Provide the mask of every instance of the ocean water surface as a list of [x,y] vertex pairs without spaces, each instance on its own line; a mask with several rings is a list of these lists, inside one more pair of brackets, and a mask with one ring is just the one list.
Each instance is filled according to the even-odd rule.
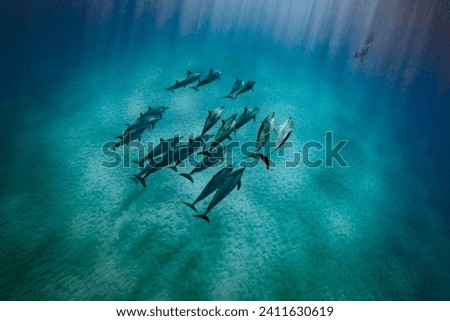
[[[1,99],[0,103],[2,154],[0,165],[0,300],[450,300],[450,288],[449,87],[448,38],[450,26],[439,12],[442,1],[329,1],[180,1],[102,1],[93,3],[81,1],[55,1],[2,5],[2,36],[6,44],[2,54]],[[224,105],[224,119],[249,107],[260,107],[257,117],[236,132],[232,139],[241,142],[256,139],[260,122],[274,111],[276,127],[292,116],[294,129],[283,157],[275,155],[276,166],[268,170],[261,164],[245,170],[240,191],[235,190],[210,212],[211,224],[193,217],[194,212],[180,201],[193,201],[218,168],[212,168],[195,175],[193,184],[170,169],[163,169],[148,177],[146,189],[130,178],[140,170],[135,164],[106,168],[103,147],[150,106],[169,106],[155,128],[141,136],[144,143],[180,134],[200,133],[209,110]],[[295,155],[305,156],[303,144],[314,141],[325,145],[325,132],[333,132],[334,145],[340,140],[348,141],[340,153],[349,166],[305,166],[284,166]],[[164,89],[191,70],[206,73],[211,69],[223,69],[221,79],[196,91],[185,87],[172,93]],[[238,100],[224,99],[236,78],[256,81],[254,91],[240,95]],[[375,38],[362,62],[352,57],[372,32]],[[311,158],[325,159],[325,149],[312,151]],[[209,199],[197,206],[205,210]]]

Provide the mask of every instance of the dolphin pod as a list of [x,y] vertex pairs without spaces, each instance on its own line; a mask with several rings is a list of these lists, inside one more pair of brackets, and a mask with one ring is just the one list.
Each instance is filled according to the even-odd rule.
[[[225,107],[221,106],[209,110],[200,134],[194,133],[188,136],[182,141],[183,136],[178,133],[167,139],[160,138],[159,143],[146,154],[133,162],[140,167],[140,171],[131,177],[144,187],[148,184],[146,178],[162,169],[167,168],[177,171],[183,164],[194,165],[191,169],[178,175],[194,183],[193,175],[200,173],[204,175],[215,167],[220,168],[209,180],[192,203],[181,202],[195,211],[194,217],[199,218],[210,223],[210,213],[220,203],[235,189],[239,190],[246,167],[238,166],[225,162],[225,157],[233,148],[233,144],[224,143],[226,139],[233,141],[232,134],[236,135],[237,131],[252,120],[256,123],[256,117],[261,108],[245,107],[241,114],[235,113],[228,117],[222,118]],[[291,136],[293,129],[293,122],[291,116],[275,130],[275,113],[271,112],[259,125],[253,153],[244,157],[251,157],[263,161],[267,168],[271,166],[269,156],[276,150],[282,147]],[[162,119],[165,112],[168,108],[163,106],[153,107],[149,106],[145,112],[140,113],[139,117],[128,125],[113,148],[128,144],[132,141],[141,139],[144,132],[152,129]],[[171,92],[197,82],[192,88],[198,91],[200,87],[210,84],[220,79],[222,73],[221,69],[211,70],[201,79],[202,73],[188,71],[185,77],[166,89]],[[247,81],[241,80],[237,77],[227,97],[236,100],[239,95],[252,91],[256,82],[251,80]],[[273,131],[276,132],[275,149],[265,156],[265,151]],[[197,211],[198,204],[203,201],[207,202],[203,211]],[[219,122],[216,131],[211,133]],[[185,162],[192,159],[194,162]]]

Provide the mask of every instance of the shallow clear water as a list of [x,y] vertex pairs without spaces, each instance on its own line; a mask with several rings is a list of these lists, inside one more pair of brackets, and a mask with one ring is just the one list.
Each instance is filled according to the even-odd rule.
[[[406,81],[391,64],[396,56],[387,57],[374,49],[361,65],[346,54],[354,48],[338,47],[333,55],[321,49],[322,43],[290,43],[290,36],[273,41],[263,27],[245,34],[245,14],[236,20],[203,26],[178,12],[178,27],[160,20],[164,13],[187,4],[171,0],[172,8],[153,1],[154,8],[138,19],[132,14],[139,6],[128,7],[124,1],[118,3],[110,17],[88,28],[90,15],[75,6],[55,9],[26,26],[19,24],[25,14],[18,10],[15,30],[21,39],[37,39],[30,46],[36,54],[23,54],[22,40],[8,51],[14,66],[14,50],[20,70],[2,90],[2,159],[0,166],[0,253],[0,298],[4,300],[439,300],[450,300],[450,257],[448,163],[448,117],[445,85],[445,74],[423,73],[421,55],[414,66],[414,81]],[[124,127],[150,105],[163,105],[171,107],[153,130],[142,137],[144,141],[201,131],[208,110],[223,105],[225,118],[242,111],[245,106],[261,108],[256,121],[243,126],[234,137],[238,142],[255,138],[261,120],[275,110],[277,126],[292,115],[295,127],[290,139],[295,146],[278,160],[290,159],[307,141],[325,142],[325,131],[333,131],[335,140],[349,140],[341,154],[350,166],[274,168],[268,171],[262,166],[246,169],[241,185],[211,212],[211,225],[192,217],[193,212],[180,201],[193,201],[217,169],[194,175],[194,185],[167,168],[149,177],[146,190],[130,179],[138,168],[103,168],[102,145],[122,131]],[[210,68],[224,70],[221,80],[196,91],[186,88],[172,93],[163,89],[190,70],[206,72]],[[220,98],[228,93],[236,77],[256,80],[255,90],[233,101]],[[342,44],[356,36],[342,22],[323,27],[339,31]],[[62,34],[49,27],[62,21],[47,22],[51,16],[73,22]],[[306,30],[324,38],[323,43],[333,43],[311,22]],[[69,37],[52,45],[52,32]],[[291,30],[280,22],[275,35]],[[381,5],[369,12],[384,13]],[[153,24],[151,33],[141,30]],[[345,14],[354,9],[339,7]],[[252,19],[257,24],[267,16]],[[29,31],[35,23],[39,31]],[[210,11],[203,9],[206,21]],[[191,6],[202,7],[193,0]],[[225,12],[232,16],[232,8]]]

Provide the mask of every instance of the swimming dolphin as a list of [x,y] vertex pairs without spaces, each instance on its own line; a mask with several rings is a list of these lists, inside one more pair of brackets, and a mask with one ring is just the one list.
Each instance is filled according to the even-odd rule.
[[193,203],[181,202],[184,204],[188,206],[194,210],[196,212],[195,204],[199,202],[207,197],[219,188],[222,183],[224,179],[224,178],[229,176],[233,169],[232,167],[224,167],[218,172],[213,176]]
[[204,126],[202,131],[202,135],[204,134],[210,129],[214,126],[221,117],[224,107],[218,107],[210,111],[208,111],[208,116],[206,120],[205,121]]
[[293,124],[292,119],[290,116],[283,124],[278,127],[276,145],[275,144],[275,149],[274,151],[282,146],[287,140],[291,134],[293,129]]
[[145,179],[150,175],[163,168],[173,165],[171,168],[175,170],[177,165],[194,153],[196,149],[202,147],[205,142],[205,138],[208,139],[213,135],[203,135],[205,136],[190,137],[188,142],[182,144],[180,143],[173,147],[168,149],[159,159],[153,160],[148,164],[145,167],[139,174],[132,175],[146,188],[146,183]]
[[133,123],[126,128],[124,132],[131,132],[138,129],[143,128],[153,129],[155,125],[161,118],[157,116],[145,116],[145,115],[141,113],[139,118]]
[[237,99],[238,96],[242,94],[251,90],[253,91],[254,86],[256,82],[254,81],[247,81],[240,89],[233,94],[231,94],[225,97],[228,98]]
[[208,75],[203,79],[198,82],[196,86],[190,87],[191,88],[196,90],[197,92],[198,90],[198,88],[205,85],[213,82],[218,79],[220,79],[221,73],[222,75],[222,70],[217,70],[213,71],[211,68],[210,71]]
[[168,109],[170,108],[168,107],[161,106],[152,108],[151,106],[148,106],[148,110],[142,114],[145,116],[155,116],[161,118],[162,118],[162,114]]
[[226,120],[222,120],[222,125],[219,129],[214,138],[214,142],[212,146],[213,147],[227,138],[231,139],[230,135],[233,131],[236,132],[236,131],[235,127],[237,114],[234,114],[234,115],[230,117]]
[[120,141],[116,143],[113,147],[114,150],[122,145],[128,145],[131,141],[138,140],[140,141],[141,139],[142,134],[145,132],[146,128],[145,127],[141,127],[143,128],[140,128],[131,132],[124,132],[124,134],[116,137],[116,139],[117,137]]
[[240,128],[252,119],[255,121],[256,121],[256,115],[259,110],[259,108],[249,109],[246,106],[244,109],[244,112],[238,117],[236,121],[235,128],[236,130]]
[[166,88],[166,90],[168,90],[172,92],[173,93],[175,89],[182,88],[183,88],[192,83],[199,80],[200,77],[202,73],[200,72],[196,72],[194,73],[188,70],[185,78],[181,80],[176,80],[176,83],[170,87]]
[[[201,147],[202,142],[204,142],[204,136],[199,136],[195,137],[190,137],[188,142],[184,144],[178,144],[174,147],[167,150],[161,157],[156,160],[155,159],[148,164],[146,166],[139,174],[133,175],[145,188],[146,186],[145,179],[150,175],[155,172],[163,168],[173,165],[171,168],[175,170],[177,165],[194,153],[196,149]],[[210,134],[206,139],[211,137]]]
[[155,172],[163,168],[168,166],[174,162],[174,153],[170,150],[169,150],[165,152],[161,158],[157,160],[153,160],[145,166],[145,168],[141,170],[141,172],[137,174],[133,174],[134,178],[138,180],[137,181],[141,183],[143,187],[146,187],[146,183],[145,179],[150,175]]
[[371,33],[367,39],[365,44],[363,48],[359,51],[355,52],[353,56],[355,58],[359,58],[360,60],[360,64],[363,60],[363,59],[367,53],[374,39],[374,33]]
[[218,146],[211,148],[206,152],[202,152],[200,153],[206,156],[192,169],[190,173],[185,173],[179,174],[192,182],[194,182],[192,176],[193,174],[198,173],[207,169],[217,164],[218,163],[223,161],[226,149],[227,148],[220,143]]
[[236,81],[234,83],[232,88],[230,92],[227,96],[224,96],[224,98],[227,98],[236,99],[235,94],[240,91],[240,90],[244,88],[245,84],[245,82],[241,80],[240,81],[238,77],[236,77]]
[[219,203],[237,186],[238,191],[241,186],[241,179],[245,169],[245,167],[241,167],[226,176],[222,184],[217,190],[204,213],[195,215],[193,216],[195,217],[203,219],[209,223],[210,221],[208,214],[215,206]]
[[176,134],[173,138],[166,140],[162,139],[161,137],[160,142],[156,147],[155,147],[144,157],[141,160],[137,161],[132,161],[140,166],[141,168],[146,161],[151,161],[161,156],[168,151],[169,148],[175,148],[178,143],[182,137],[181,138],[179,134]]
[[274,112],[273,112],[267,116],[260,125],[256,140],[257,144],[256,145],[256,149],[257,151],[262,148],[266,144],[270,137],[270,135],[274,127]]
[[260,125],[256,141],[255,149],[256,149],[255,153],[246,156],[257,159],[261,159],[265,164],[267,169],[271,168],[270,167],[270,160],[267,156],[263,154],[258,152],[261,148],[265,146],[270,137],[270,135],[274,127],[274,112],[273,112],[267,116]]
[[250,80],[246,82],[243,88],[238,91],[235,95],[236,98],[240,95],[251,90],[253,93],[253,89],[256,82],[254,81],[250,81]]
[[198,136],[191,138],[189,138],[189,142],[186,144],[181,144],[176,146],[174,153],[174,166],[170,167],[174,170],[177,171],[176,167],[185,160],[189,158],[198,149],[204,146],[206,143],[213,135],[206,134]]

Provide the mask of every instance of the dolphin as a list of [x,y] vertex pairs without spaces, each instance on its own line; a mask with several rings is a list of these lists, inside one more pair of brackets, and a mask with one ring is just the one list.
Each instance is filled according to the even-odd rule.
[[187,159],[198,149],[204,146],[207,142],[213,135],[206,134],[190,138],[187,144],[180,144],[175,148],[174,153],[174,166],[170,167],[174,170],[177,171],[176,167],[181,163]]
[[256,141],[256,151],[257,151],[262,148],[266,144],[270,137],[270,133],[271,133],[274,127],[274,112],[270,114],[264,119],[259,128]]
[[148,110],[142,114],[145,116],[153,116],[157,117],[162,118],[162,114],[168,109],[169,109],[169,107],[161,106],[152,108],[151,106],[148,106]]
[[293,126],[292,117],[289,117],[283,124],[278,127],[276,145],[275,144],[275,149],[274,151],[282,146],[287,140],[291,134],[293,129]]
[[192,176],[193,174],[201,172],[217,164],[218,163],[223,161],[226,149],[221,143],[218,146],[211,148],[206,152],[199,152],[205,156],[189,173],[185,173],[179,174],[186,178],[192,182],[194,182]]
[[140,182],[144,188],[145,186],[146,188],[146,183],[145,179],[150,175],[155,172],[163,168],[168,166],[174,162],[174,153],[170,150],[169,150],[158,160],[153,160],[145,166],[145,168],[138,174],[133,174],[134,178],[136,178],[138,182]]
[[241,186],[241,179],[245,169],[245,167],[241,167],[226,176],[222,184],[217,190],[204,213],[195,215],[193,216],[195,217],[203,219],[209,223],[210,221],[208,215],[209,212],[219,203],[237,186],[238,191]]
[[207,135],[201,136],[191,137],[187,143],[183,144],[180,143],[173,147],[168,149],[166,152],[160,159],[151,161],[139,174],[132,175],[145,187],[146,187],[145,179],[150,175],[155,172],[165,167],[167,167],[173,164],[172,169],[176,171],[176,167],[183,161],[193,154],[197,148],[201,148],[212,135]]
[[224,97],[229,98],[231,98],[236,100],[238,96],[242,94],[251,90],[253,91],[254,86],[256,82],[254,81],[247,81],[239,90],[234,93]]
[[211,68],[210,71],[208,75],[203,79],[198,82],[195,86],[189,88],[196,89],[194,90],[198,91],[198,88],[205,85],[213,82],[218,79],[220,79],[221,73],[222,75],[222,70],[214,70],[214,72]]
[[212,147],[213,147],[227,138],[231,139],[229,135],[234,131],[235,133],[236,131],[235,127],[237,114],[234,114],[234,115],[230,117],[226,120],[222,120],[222,125],[219,129],[214,138],[214,143],[213,141]]
[[193,203],[181,202],[184,204],[188,206],[194,210],[196,212],[195,204],[199,202],[207,197],[218,189],[222,183],[224,179],[224,178],[229,176],[233,169],[232,167],[224,167],[218,172],[213,176]]
[[251,90],[253,93],[253,89],[256,82],[254,81],[250,81],[250,80],[246,82],[243,88],[238,91],[235,95],[236,98],[240,95]]
[[271,133],[274,128],[274,112],[273,112],[267,116],[260,125],[256,141],[255,149],[256,149],[255,153],[246,156],[257,159],[261,159],[265,164],[267,169],[271,168],[270,167],[270,159],[264,154],[257,152],[265,145],[269,139]]
[[353,56],[355,58],[359,58],[360,60],[360,64],[363,60],[363,59],[367,53],[374,39],[374,33],[371,33],[366,40],[366,42],[363,48],[359,51],[355,52]]
[[192,83],[199,80],[199,79],[202,74],[201,72],[194,72],[194,73],[188,70],[187,73],[186,77],[181,80],[176,80],[176,83],[173,85],[165,89],[172,92],[173,93],[175,89],[182,88],[183,88]]
[[236,99],[236,98],[235,94],[240,91],[240,90],[244,88],[245,84],[245,82],[241,80],[240,81],[238,77],[236,77],[236,81],[234,83],[232,88],[230,92],[227,96],[224,96],[224,98],[227,98]]
[[240,128],[252,119],[255,121],[256,121],[256,115],[259,110],[259,108],[249,109],[246,106],[244,109],[244,112],[238,117],[236,121],[235,128],[236,130]]
[[156,147],[155,147],[144,157],[141,160],[137,161],[132,161],[135,163],[139,165],[139,167],[142,167],[145,162],[150,160],[151,161],[161,156],[167,152],[169,148],[174,148],[178,143],[182,137],[181,138],[179,134],[176,134],[173,138],[166,140],[162,139],[161,137],[160,142]]
[[218,107],[210,111],[208,111],[208,116],[206,120],[202,131],[202,135],[204,134],[210,129],[214,126],[221,117],[224,107]]
[[132,124],[128,126],[125,130],[125,132],[131,132],[138,129],[143,128],[149,128],[153,129],[153,128],[157,122],[161,119],[160,117],[150,116],[145,116],[145,115],[141,113],[139,118]]
[[142,134],[145,132],[146,128],[144,127],[143,127],[131,132],[124,132],[124,134],[116,137],[116,139],[117,137],[120,141],[116,143],[113,147],[114,150],[122,145],[128,145],[131,141],[138,140],[140,141],[141,139]]

